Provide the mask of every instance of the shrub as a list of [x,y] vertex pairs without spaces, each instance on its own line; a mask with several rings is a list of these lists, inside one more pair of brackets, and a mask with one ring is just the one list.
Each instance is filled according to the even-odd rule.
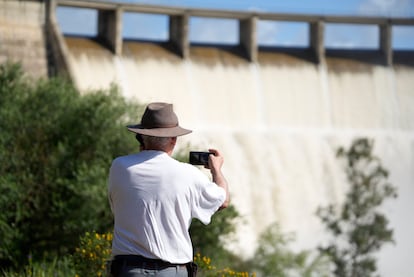
[[229,252],[224,247],[224,241],[231,239],[235,231],[235,221],[239,216],[238,212],[232,204],[229,207],[220,211],[213,215],[211,223],[209,225],[205,225],[196,219],[193,220],[190,228],[190,232],[194,248],[196,252],[200,252],[219,262],[218,266],[224,266],[230,264],[238,263],[237,259]]
[[262,276],[283,277],[291,276],[312,277],[320,277],[329,276],[328,274],[327,263],[323,256],[315,255],[313,256],[311,251],[300,251],[296,253],[289,248],[289,244],[294,241],[294,233],[283,233],[278,223],[274,223],[267,228],[261,235],[259,238],[259,245],[255,252],[253,259],[250,262],[253,268],[262,274]]
[[50,261],[49,260],[45,261],[40,261],[36,262],[32,260],[30,256],[29,257],[28,262],[21,271],[11,271],[10,269],[0,272],[1,276],[8,277],[48,277],[52,276],[61,277],[75,277],[75,272],[72,266],[72,264],[69,258],[65,258],[59,259],[56,258]]
[[212,260],[208,256],[204,256],[200,253],[197,253],[194,258],[194,262],[198,265],[199,271],[199,272],[198,276],[203,277],[228,277],[232,276],[241,277],[256,277],[256,273],[243,272],[239,272],[230,268],[227,267],[223,269],[219,269],[214,265],[212,264]]
[[108,262],[110,258],[111,251],[112,233],[106,233],[102,234],[95,232],[86,232],[85,235],[80,238],[80,243],[79,247],[77,247],[73,256],[73,262],[76,272],[78,276],[105,276],[107,262]]
[[112,228],[112,217],[107,198],[107,176],[110,164],[114,157],[131,152],[137,147],[133,136],[127,136],[125,127],[131,117],[135,121],[141,110],[140,106],[126,103],[115,87],[107,91],[92,92],[82,96],[71,83],[57,79],[32,81],[25,79],[18,65],[4,65],[0,66],[0,208],[0,269],[23,264],[31,253],[35,261],[60,256],[72,252],[81,234],[88,230],[106,231]]

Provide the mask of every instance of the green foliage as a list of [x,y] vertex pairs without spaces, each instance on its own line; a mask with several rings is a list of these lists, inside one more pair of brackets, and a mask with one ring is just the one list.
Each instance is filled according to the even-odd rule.
[[297,276],[307,277],[316,276],[320,277],[324,276],[328,276],[327,272],[326,263],[322,256],[312,257],[310,251],[301,251],[297,253],[293,252],[289,247],[289,243],[293,242],[294,238],[293,234],[290,233],[286,234],[282,233],[279,224],[275,223],[270,226],[262,233],[259,239],[259,245],[251,262],[253,268],[260,272],[264,276],[280,277]]
[[127,104],[115,88],[82,96],[71,84],[59,79],[31,82],[25,79],[18,65],[0,65],[0,211],[0,268],[18,264],[26,260],[28,255],[32,254],[34,260],[69,253],[77,243],[79,236],[89,230],[105,231],[112,228],[112,218],[107,199],[107,176],[110,163],[115,156],[131,152],[137,147],[133,136],[127,136],[125,125],[127,120],[140,114],[141,107]]
[[245,271],[240,272],[227,267],[222,269],[218,269],[215,265],[212,264],[212,261],[210,257],[201,255],[200,253],[197,253],[194,258],[194,262],[198,265],[198,272],[197,276],[202,277],[229,277],[233,276],[238,277],[256,277],[256,274]]
[[202,253],[216,261],[216,266],[223,267],[229,264],[233,264],[236,268],[241,262],[239,258],[232,254],[224,248],[224,241],[231,239],[236,227],[234,223],[239,216],[238,212],[233,205],[231,205],[225,209],[221,210],[214,215],[210,224],[209,225],[205,225],[196,219],[193,220],[190,229],[190,233],[195,251]]
[[0,271],[0,275],[6,277],[48,277],[52,276],[67,277],[72,277],[76,276],[71,262],[69,258],[58,259],[54,258],[53,260],[49,261],[40,261],[36,262],[32,261],[30,257],[29,258],[28,264],[24,265],[22,270],[20,272],[9,270]]
[[376,264],[375,252],[379,250],[384,243],[392,242],[393,231],[388,227],[388,221],[384,214],[380,212],[379,207],[388,198],[397,196],[395,187],[387,182],[388,172],[381,164],[380,160],[372,154],[373,142],[365,138],[361,138],[354,141],[349,150],[339,148],[338,155],[346,161],[346,173],[351,186],[343,205],[339,210],[333,205],[319,209],[318,214],[328,230],[333,236],[333,240],[326,246],[320,248],[320,252],[330,258],[334,266],[334,274],[339,277],[358,276],[373,276],[377,269]]
[[76,272],[78,276],[105,276],[106,268],[107,263],[110,258],[111,250],[112,237],[112,233],[101,234],[96,232],[86,232],[80,239],[80,245],[76,249],[75,253],[73,256],[73,262]]

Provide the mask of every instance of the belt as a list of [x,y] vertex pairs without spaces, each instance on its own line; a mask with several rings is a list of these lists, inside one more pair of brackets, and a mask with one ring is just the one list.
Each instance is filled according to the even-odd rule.
[[138,255],[117,255],[112,262],[113,263],[117,264],[122,267],[122,266],[137,267],[147,269],[157,270],[158,269],[164,269],[170,267],[179,267],[186,268],[186,264],[177,264],[171,263],[158,259],[152,259],[148,258]]

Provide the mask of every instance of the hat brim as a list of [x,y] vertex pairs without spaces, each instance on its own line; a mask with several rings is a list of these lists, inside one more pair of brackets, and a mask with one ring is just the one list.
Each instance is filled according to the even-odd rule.
[[192,132],[192,130],[185,129],[179,126],[168,128],[154,128],[150,129],[146,128],[143,128],[142,125],[138,124],[139,125],[131,125],[127,126],[128,130],[135,133],[143,135],[159,137],[173,137],[182,136],[188,134]]

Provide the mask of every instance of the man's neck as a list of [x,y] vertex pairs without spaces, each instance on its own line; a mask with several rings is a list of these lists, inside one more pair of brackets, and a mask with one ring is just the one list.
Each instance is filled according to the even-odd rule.
[[141,149],[143,150],[141,151],[146,150],[161,151],[166,153],[170,156],[172,156],[173,150],[174,149],[165,149],[157,148],[151,147],[153,148],[147,148]]

